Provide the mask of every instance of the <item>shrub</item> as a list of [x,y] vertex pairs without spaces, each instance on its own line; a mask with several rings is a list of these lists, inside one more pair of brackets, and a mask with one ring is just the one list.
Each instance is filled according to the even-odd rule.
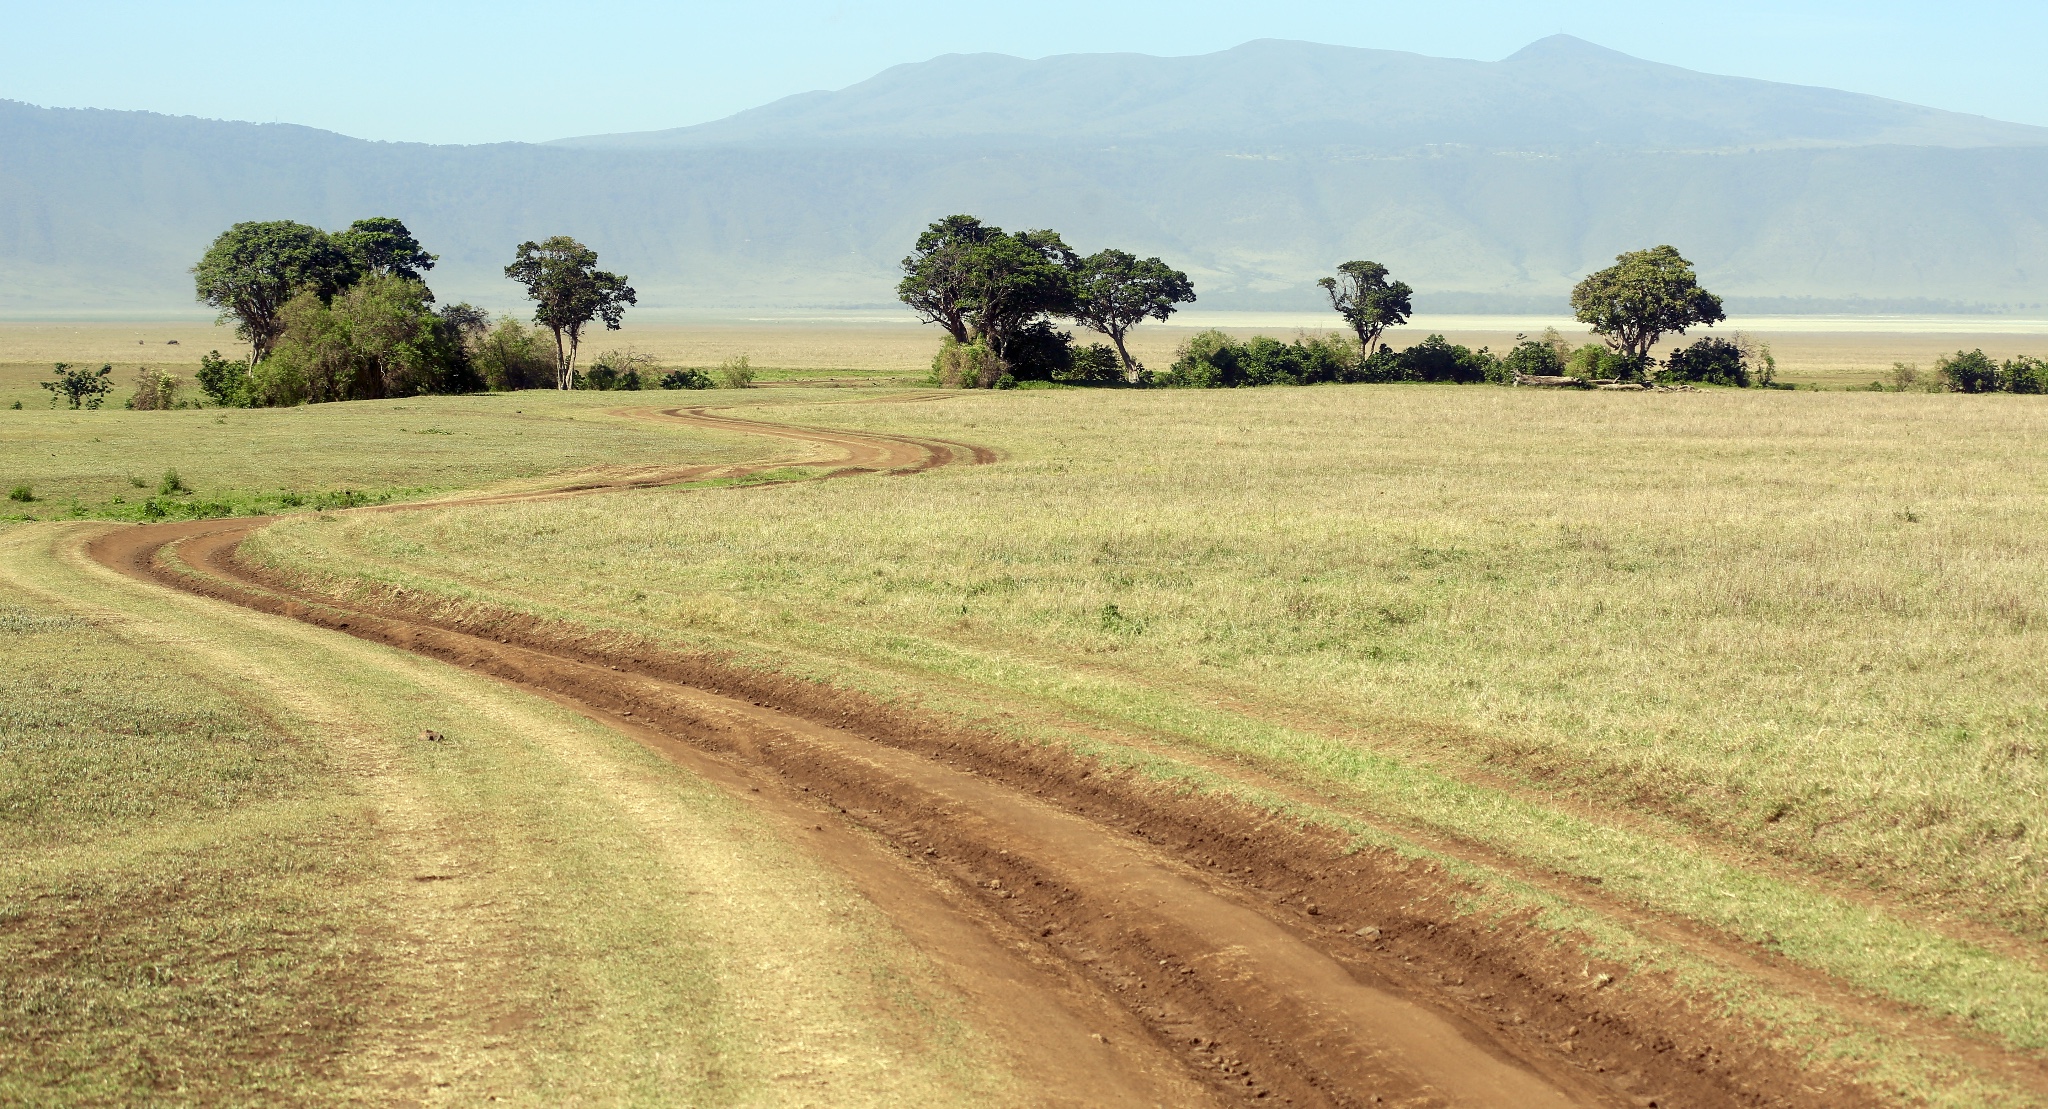
[[2039,394],[2048,393],[2048,361],[2023,355],[2014,359],[2008,360],[2001,365],[1998,384],[2001,391],[2020,394]]
[[731,389],[743,389],[749,387],[755,378],[755,372],[750,363],[748,355],[742,354],[735,358],[726,360],[720,364],[715,372],[717,380],[723,387]]
[[529,329],[516,320],[506,316],[499,320],[495,326],[475,340],[472,358],[476,369],[490,390],[503,391],[553,387],[556,383],[555,351],[551,339],[537,328]]
[[1734,342],[1716,337],[1705,337],[1688,347],[1674,351],[1669,357],[1665,370],[1658,375],[1660,380],[1710,384],[1745,388],[1751,385],[1751,375],[1742,349]]
[[111,364],[104,365],[96,371],[88,371],[62,362],[53,364],[57,380],[38,383],[52,394],[51,406],[55,408],[60,400],[68,401],[71,409],[98,409],[113,386],[109,379],[112,371]]
[[662,389],[672,390],[681,389],[700,390],[713,388],[715,384],[710,375],[699,369],[685,367],[669,371],[660,378],[659,384]]
[[201,366],[194,376],[202,392],[219,407],[244,407],[250,404],[249,364],[244,361],[226,359],[216,350],[202,357]]
[[190,488],[183,482],[176,469],[167,469],[163,475],[158,488],[159,495],[167,496],[190,492]]
[[1958,351],[1953,357],[1945,356],[1937,360],[1935,369],[1949,392],[1980,393],[1995,391],[1999,386],[1999,368],[1980,349],[1967,352]]
[[126,403],[126,407],[133,410],[154,411],[169,410],[177,406],[176,395],[183,383],[178,377],[162,369],[143,368],[138,371],[136,391]]
[[1515,375],[1542,377],[1566,376],[1566,368],[1564,356],[1555,345],[1543,340],[1533,340],[1518,334],[1516,345],[1498,360],[1499,371],[1510,382]]
[[10,501],[22,503],[31,503],[37,500],[29,484],[17,484],[10,490],[8,497]]
[[1160,385],[1194,388],[1225,388],[1280,384],[1300,385],[1361,380],[1356,342],[1340,336],[1301,337],[1287,344],[1263,335],[1242,342],[1221,331],[1213,329],[1196,335],[1183,342],[1171,367],[1159,380]]
[[946,388],[993,388],[1001,375],[1001,367],[992,350],[981,339],[964,345],[949,337],[943,341],[933,363],[931,383]]
[[1894,362],[1890,371],[1891,388],[1896,391],[1913,391],[1922,387],[1924,379],[1917,365],[1912,363]]
[[1432,334],[1421,342],[1404,350],[1399,357],[1404,380],[1422,382],[1474,383],[1489,380],[1495,359],[1485,350],[1475,352],[1459,344],[1453,344],[1440,334]]
[[1124,376],[1121,361],[1113,348],[1106,344],[1094,343],[1072,350],[1068,366],[1063,375],[1057,376],[1052,380],[1074,384],[1103,384],[1124,382]]
[[1064,381],[1072,371],[1073,355],[1071,334],[1060,331],[1047,321],[1039,320],[1021,329],[1010,338],[1002,356],[1003,371],[991,385],[1001,387],[1021,381]]
[[1566,374],[1588,380],[1608,380],[1629,381],[1640,380],[1645,376],[1646,366],[1638,360],[1598,344],[1589,343],[1577,349],[1567,361]]
[[641,390],[654,376],[656,367],[652,356],[635,352],[613,350],[599,355],[586,371],[578,375],[577,388],[596,390]]

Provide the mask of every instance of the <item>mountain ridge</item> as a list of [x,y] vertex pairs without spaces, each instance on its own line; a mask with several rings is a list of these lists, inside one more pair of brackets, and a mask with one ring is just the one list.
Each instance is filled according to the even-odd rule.
[[[1544,39],[1497,63],[1267,41],[1188,59],[1076,54],[1038,62],[959,54],[886,71],[837,93],[804,94],[732,116],[687,143],[434,145],[367,141],[314,128],[0,102],[0,314],[190,310],[190,266],[229,223],[286,217],[334,229],[371,214],[403,218],[442,259],[432,282],[443,298],[517,307],[501,272],[517,242],[565,233],[585,240],[640,290],[643,310],[724,310],[891,302],[896,263],[928,221],[959,211],[1008,227],[1058,227],[1078,249],[1114,246],[1161,257],[1194,276],[1205,308],[1316,309],[1315,279],[1346,258],[1380,259],[1419,291],[1418,304],[1557,303],[1578,277],[1622,251],[1665,241],[1680,246],[1715,291],[1748,302],[2041,304],[2048,296],[2048,131],[1828,90],[1694,74],[1572,40]],[[1428,106],[1437,118],[1476,124],[1358,133],[1359,83],[1429,98],[1411,74],[1491,74]],[[995,122],[1022,120],[1040,131],[1002,131],[965,93],[934,114],[895,110],[954,87],[986,97],[1039,89]],[[1591,98],[1636,118],[1585,130],[1564,108]],[[1505,130],[1488,132],[1502,87],[1527,102]],[[1106,64],[1144,77],[1111,90],[1081,79]],[[1538,74],[1555,97],[1522,96],[1515,73]],[[1222,122],[1205,133],[1168,126],[1207,112]],[[911,123],[879,138],[860,130],[902,117]],[[1530,142],[1529,126],[1552,128],[1550,145]],[[1700,89],[1734,91],[1701,109]],[[1117,131],[1158,118],[1159,134]],[[1777,144],[1727,147],[1731,134]]]

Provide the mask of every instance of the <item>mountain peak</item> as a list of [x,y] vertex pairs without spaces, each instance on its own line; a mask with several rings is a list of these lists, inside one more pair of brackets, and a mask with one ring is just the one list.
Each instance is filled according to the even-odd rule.
[[1588,62],[1623,63],[1645,66],[1654,64],[1568,34],[1559,33],[1534,41],[1503,60],[1505,64]]

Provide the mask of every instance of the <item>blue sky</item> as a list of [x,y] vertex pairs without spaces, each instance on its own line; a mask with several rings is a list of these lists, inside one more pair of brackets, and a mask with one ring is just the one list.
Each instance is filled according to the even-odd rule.
[[2048,3],[1896,2],[1523,2],[1207,2],[900,3],[493,3],[366,0],[325,6],[209,0],[170,4],[0,0],[0,97],[56,106],[126,108],[223,118],[302,123],[371,139],[449,142],[527,140],[694,124],[810,88],[841,88],[888,66],[950,52],[995,51],[1029,57],[1076,52],[1205,53],[1255,38],[1290,38],[1494,60],[1539,37],[1563,31],[1644,58],[1712,72],[1842,88],[2021,122],[2048,125]]

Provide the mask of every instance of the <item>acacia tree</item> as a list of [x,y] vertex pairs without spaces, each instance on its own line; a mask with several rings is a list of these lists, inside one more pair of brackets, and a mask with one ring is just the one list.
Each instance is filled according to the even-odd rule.
[[1364,356],[1371,357],[1386,327],[1405,324],[1412,312],[1411,302],[1412,290],[1405,282],[1388,282],[1389,270],[1385,265],[1373,261],[1353,260],[1337,266],[1339,276],[1321,278],[1317,284],[1324,289],[1335,311],[1341,315],[1358,336]]
[[1003,232],[998,228],[985,227],[977,217],[956,213],[932,224],[918,238],[913,253],[901,261],[904,276],[898,287],[899,298],[909,305],[922,321],[942,326],[956,343],[968,344],[966,270],[968,254]]
[[1119,356],[1126,379],[1135,379],[1139,367],[1126,348],[1125,338],[1130,329],[1148,317],[1164,323],[1179,305],[1197,299],[1190,279],[1156,257],[1140,259],[1122,250],[1107,249],[1077,261],[1072,267],[1073,299],[1071,314],[1075,320],[1109,337]]
[[373,217],[354,221],[349,229],[334,236],[337,244],[349,254],[364,275],[390,275],[414,281],[424,281],[423,273],[434,267],[439,257],[426,252],[402,221],[391,217]]
[[193,270],[198,299],[220,311],[222,320],[236,320],[238,336],[252,345],[251,363],[259,363],[270,353],[283,329],[281,311],[298,294],[308,291],[324,302],[354,283],[361,271],[347,250],[323,230],[291,221],[238,222],[217,238]]
[[1069,269],[1077,259],[1054,230],[1034,230],[1009,234],[996,233],[988,241],[964,253],[962,312],[972,337],[983,340],[1007,370],[1010,364],[1013,345],[1031,326],[1049,316],[1071,314],[1074,293]]
[[1692,267],[1673,246],[1663,245],[1648,249],[1619,254],[1615,265],[1587,276],[1573,290],[1571,300],[1576,319],[1586,324],[1639,371],[1649,363],[1649,353],[1666,333],[1683,334],[1689,326],[1714,324],[1725,318],[1721,299],[1701,288]]
[[520,245],[514,262],[505,269],[506,276],[526,286],[528,296],[536,302],[534,322],[549,328],[555,339],[558,389],[571,389],[582,328],[594,320],[602,320],[608,330],[618,330],[626,306],[637,303],[636,295],[624,277],[596,269],[597,253],[572,238],[557,235],[539,243],[528,241]]

